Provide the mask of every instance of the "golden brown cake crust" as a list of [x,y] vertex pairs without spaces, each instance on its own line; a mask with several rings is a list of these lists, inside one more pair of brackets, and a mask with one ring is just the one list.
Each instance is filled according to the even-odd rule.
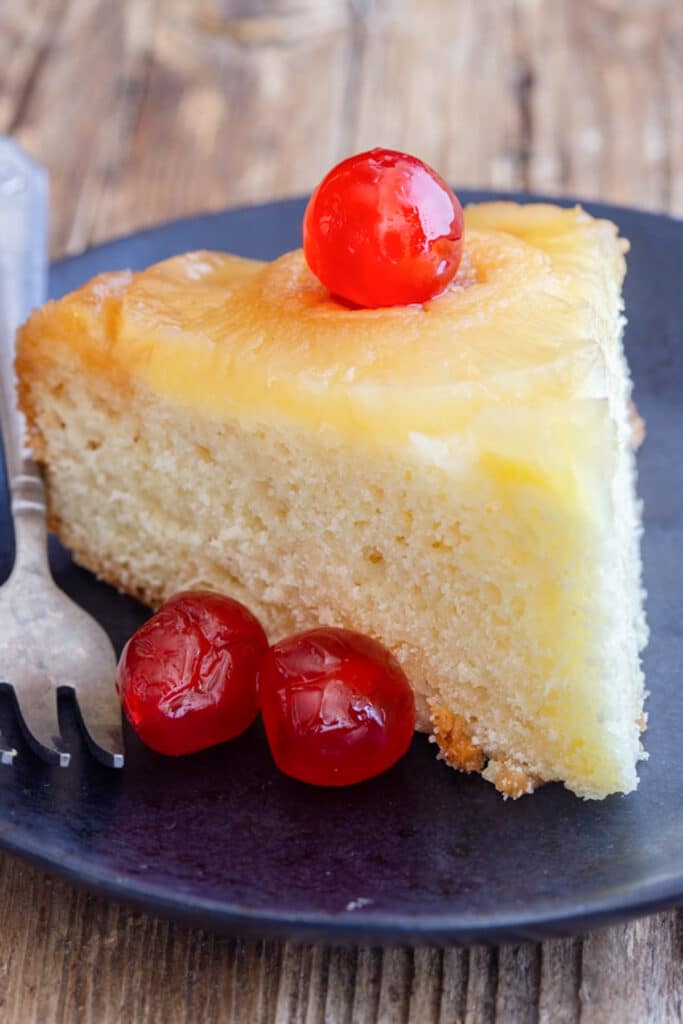
[[486,763],[486,758],[481,748],[473,742],[470,730],[464,718],[445,707],[431,704],[431,720],[433,727],[433,736],[440,749],[440,757],[452,767],[465,772],[482,772]]
[[507,761],[490,760],[483,775],[489,781],[493,783],[495,787],[505,798],[517,799],[524,795],[533,793],[543,782],[543,780],[521,768]]
[[482,774],[506,798],[516,799],[526,794],[532,793],[543,781],[520,766],[503,759],[488,759],[482,748],[475,743],[470,727],[464,718],[445,707],[431,703],[431,720],[433,727],[432,740],[438,744],[440,752],[438,756],[451,767],[468,773],[475,772]]

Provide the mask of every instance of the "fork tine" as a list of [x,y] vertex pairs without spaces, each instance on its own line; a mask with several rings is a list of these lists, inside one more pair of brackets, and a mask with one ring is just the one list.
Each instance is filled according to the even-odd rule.
[[15,694],[18,717],[25,739],[33,751],[47,763],[67,767],[70,762],[70,754],[57,748],[62,743],[58,717],[57,696],[52,680],[48,675],[35,670],[22,684],[21,703]]
[[[14,370],[16,329],[33,308],[41,306],[46,298],[47,258],[47,173],[8,138],[0,138],[0,156],[3,180],[13,187],[0,190],[0,261],[3,300],[0,304],[0,431],[15,538],[15,560],[9,579],[3,584],[0,605],[0,665],[13,673],[13,690],[21,729],[32,749],[47,762],[68,766],[71,756],[62,750],[55,683],[68,682],[78,691],[88,746],[103,763],[119,766],[123,763],[120,708],[112,706],[108,695],[116,666],[114,650],[104,631],[89,614],[72,602],[56,587],[48,565],[45,487],[40,468],[29,455],[24,418],[17,407]],[[91,665],[109,666],[110,676],[95,701]],[[8,755],[0,741],[0,758]],[[0,687],[10,681],[0,676]]]
[[100,686],[79,687],[77,692],[73,686],[60,686],[60,692],[67,690],[72,693],[78,709],[81,726],[90,752],[95,758],[108,767],[119,768],[123,767],[125,758],[120,703],[111,681],[107,680]]

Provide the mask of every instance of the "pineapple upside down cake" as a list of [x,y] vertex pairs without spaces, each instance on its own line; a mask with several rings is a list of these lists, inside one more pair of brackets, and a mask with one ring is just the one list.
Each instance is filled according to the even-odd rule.
[[204,587],[230,594],[253,608],[271,640],[318,625],[344,626],[381,640],[401,664],[415,694],[418,727],[431,733],[444,760],[457,769],[479,772],[506,795],[516,796],[556,779],[582,797],[599,798],[636,787],[644,693],[639,654],[646,640],[639,557],[640,517],[628,409],[631,385],[621,340],[625,243],[612,223],[554,205],[493,202],[469,207],[449,250],[431,246],[432,270],[416,263],[403,275],[401,238],[385,230],[380,248],[347,249],[328,252],[335,225],[319,189],[307,211],[302,249],[265,263],[216,252],[193,252],[136,272],[110,272],[35,312],[20,334],[17,364],[22,402],[36,455],[45,467],[52,526],[82,565],[153,607],[181,588]]

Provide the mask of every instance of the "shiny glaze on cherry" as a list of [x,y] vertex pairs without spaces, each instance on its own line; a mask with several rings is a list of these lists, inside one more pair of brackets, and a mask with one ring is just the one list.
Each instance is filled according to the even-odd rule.
[[263,628],[250,611],[236,600],[208,591],[185,591],[171,598],[130,639],[122,652],[117,673],[116,684],[127,717],[143,742],[160,753],[173,756],[191,753],[228,740],[242,733],[254,720],[258,712],[257,675],[260,661],[268,646]]
[[462,257],[463,213],[457,197],[437,173],[416,157],[396,151],[377,148],[348,158],[330,171],[314,191],[304,215],[303,230],[304,253],[310,269],[334,295],[358,306],[371,308],[427,302],[443,292],[455,276]]
[[285,773],[301,781],[322,786],[342,786],[371,778],[392,766],[408,750],[415,727],[414,697],[405,674],[393,655],[374,639],[345,629],[324,627],[293,635],[270,648],[261,665],[259,684],[261,712],[271,751],[278,767]]

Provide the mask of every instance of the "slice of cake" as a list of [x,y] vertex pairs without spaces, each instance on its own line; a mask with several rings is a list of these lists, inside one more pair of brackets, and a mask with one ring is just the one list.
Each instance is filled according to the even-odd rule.
[[261,619],[272,639],[319,623],[345,626],[377,636],[399,657],[415,689],[421,728],[432,731],[446,762],[479,773],[513,797],[549,780],[561,780],[579,796],[597,798],[634,789],[644,717],[639,653],[646,639],[640,580],[640,525],[628,415],[630,382],[621,343],[624,243],[611,223],[595,220],[580,209],[493,203],[469,208],[461,269],[446,293],[424,305],[356,310],[331,298],[296,250],[267,265],[205,251],[171,259],[140,273],[110,273],[34,313],[20,335],[17,362],[21,396],[36,455],[45,466],[52,526],[82,565],[153,606],[183,587],[211,586],[246,602]]

